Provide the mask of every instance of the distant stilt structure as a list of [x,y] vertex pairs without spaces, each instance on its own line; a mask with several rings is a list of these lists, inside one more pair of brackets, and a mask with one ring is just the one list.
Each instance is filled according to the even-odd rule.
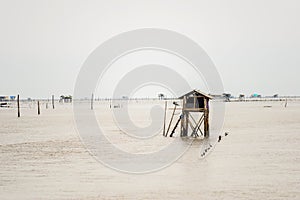
[[17,98],[17,103],[18,113],[18,117],[20,117],[20,104],[19,100],[20,102],[19,95],[18,93]]
[[54,95],[52,95],[52,108],[55,109],[54,100]]
[[94,94],[92,92],[91,101],[91,110],[93,110],[93,106]]
[[41,102],[37,101],[38,109],[38,115],[40,115],[40,103]]

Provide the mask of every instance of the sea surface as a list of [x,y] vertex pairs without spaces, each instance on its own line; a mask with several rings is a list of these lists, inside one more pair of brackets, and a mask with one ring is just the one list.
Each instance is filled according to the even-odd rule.
[[[72,104],[56,104],[54,111],[49,104],[46,110],[46,102],[41,102],[41,115],[38,116],[36,103],[22,102],[21,107],[21,117],[17,118],[16,108],[0,108],[0,199],[138,199],[226,199],[231,200],[256,199],[289,199],[300,200],[300,101],[290,101],[285,108],[285,102],[232,102],[226,103],[225,121],[221,133],[228,132],[228,136],[223,138],[204,159],[200,155],[201,141],[196,140],[191,146],[186,153],[173,163],[155,172],[143,174],[132,174],[117,171],[106,166],[93,157],[81,142],[75,123]],[[132,153],[152,152],[167,145],[174,140],[180,139],[177,131],[174,138],[163,137],[161,133],[150,139],[140,141],[133,139],[122,131],[116,124],[112,113],[114,109],[123,109],[122,105],[112,109],[109,101],[96,101],[94,105],[95,116],[103,129],[108,139],[122,150]],[[149,125],[153,120],[149,111],[152,105],[159,105],[164,108],[164,101],[135,101],[130,104],[130,119],[141,127]],[[166,122],[170,120],[173,106],[169,101]],[[181,111],[178,108],[173,126]]]

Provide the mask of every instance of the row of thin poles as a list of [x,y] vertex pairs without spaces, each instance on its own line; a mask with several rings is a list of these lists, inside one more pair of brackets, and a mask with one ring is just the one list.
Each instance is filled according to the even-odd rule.
[[[21,116],[20,107],[20,96],[18,93],[17,98],[17,116],[19,117]],[[91,107],[90,107],[92,111],[94,108],[94,95],[92,92],[91,101]],[[40,110],[41,112],[40,105],[40,101],[37,101],[38,109],[37,113],[38,113],[39,116],[41,114]],[[53,94],[52,97],[52,108],[55,109],[54,96]],[[46,104],[46,108],[48,108],[48,104]]]
[[[21,117],[20,102],[20,96],[18,93],[17,98],[17,114],[18,118]],[[38,109],[37,114],[39,115],[41,114],[40,110],[41,112],[40,106],[40,102],[38,99],[37,103]],[[52,108],[55,109],[54,99],[54,95],[52,95]],[[48,108],[48,104],[46,104],[46,108]]]

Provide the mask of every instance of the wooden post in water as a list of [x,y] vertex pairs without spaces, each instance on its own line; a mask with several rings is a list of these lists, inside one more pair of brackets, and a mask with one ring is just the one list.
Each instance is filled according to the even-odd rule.
[[17,96],[17,103],[18,113],[18,117],[20,117],[20,108],[19,97],[19,93]]
[[169,131],[172,123],[173,119],[176,109],[177,105],[175,105],[171,118],[167,131],[165,135],[167,137]]
[[52,105],[53,109],[55,109],[54,100],[54,95],[52,95]]
[[37,101],[38,109],[38,115],[40,115],[40,103],[41,102]]
[[208,137],[209,135],[209,104],[208,99],[204,99],[204,109],[205,107],[204,114],[204,137]]
[[181,122],[181,137],[184,137],[188,135],[188,121],[189,113],[190,112],[186,111],[187,97],[188,96],[184,96],[183,99],[183,108],[182,110],[183,118]]
[[165,131],[166,119],[167,105],[167,101],[165,101],[165,106],[164,119],[163,133],[163,136],[165,136]]
[[285,102],[285,109],[287,106],[288,102],[286,101],[288,101],[286,97]]
[[92,92],[91,101],[91,110],[93,110],[93,104],[94,94]]
[[173,133],[174,134],[177,127],[179,123],[182,118],[182,116],[181,114],[177,122],[176,123],[176,124],[173,129],[170,135],[170,137],[173,137]]

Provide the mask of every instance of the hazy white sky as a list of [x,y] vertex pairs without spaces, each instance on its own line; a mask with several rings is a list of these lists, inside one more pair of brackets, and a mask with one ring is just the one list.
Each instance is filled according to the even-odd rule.
[[169,29],[184,34],[202,46],[214,62],[222,78],[225,90],[235,95],[242,93],[248,95],[252,93],[260,93],[264,95],[271,95],[277,93],[281,95],[300,95],[299,81],[300,67],[300,22],[300,1],[296,0],[215,0],[205,1],[197,0],[191,1],[177,0],[153,0],[149,1],[137,0],[118,1],[60,0],[0,0],[0,64],[1,74],[0,95],[14,95],[19,93],[23,97],[46,98],[53,94],[57,96],[61,94],[72,94],[77,75],[81,66],[89,54],[99,45],[111,37],[123,32],[145,27]]

